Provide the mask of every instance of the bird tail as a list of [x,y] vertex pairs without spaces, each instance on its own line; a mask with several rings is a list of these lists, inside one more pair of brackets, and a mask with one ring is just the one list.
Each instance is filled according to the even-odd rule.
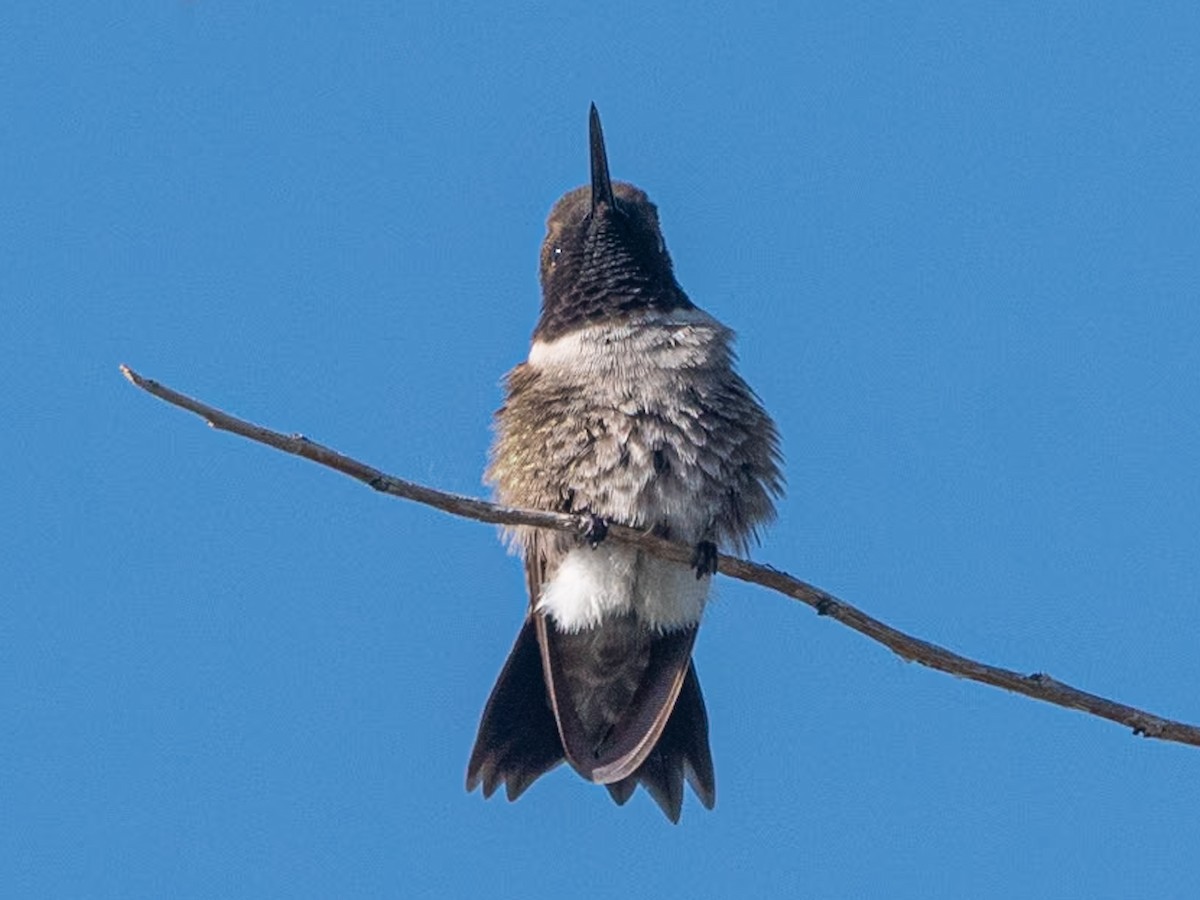
[[482,783],[484,797],[490,797],[501,784],[505,784],[508,800],[514,801],[539,777],[564,760],[564,752],[546,690],[534,617],[532,613],[526,619],[485,707],[474,747],[468,764],[466,786],[470,792]]
[[708,722],[705,704],[693,663],[691,663],[673,710],[660,738],[638,769],[624,779],[605,785],[615,802],[623,806],[641,783],[671,822],[678,823],[681,812],[685,777],[704,807],[712,809],[715,802],[715,776],[708,739]]
[[[566,754],[543,672],[544,663],[538,636],[539,614],[530,611],[486,704],[468,765],[466,784],[468,792],[482,785],[484,797],[490,797],[503,783],[509,801],[516,800],[535,780],[565,760]],[[616,803],[624,806],[641,783],[672,823],[680,820],[685,779],[705,807],[711,809],[715,802],[715,776],[709,745],[707,712],[695,668],[689,657],[693,635],[662,641],[666,645],[674,644],[686,669],[679,692],[656,742],[633,771],[613,781],[602,781]],[[591,780],[601,780],[590,772],[580,772]]]

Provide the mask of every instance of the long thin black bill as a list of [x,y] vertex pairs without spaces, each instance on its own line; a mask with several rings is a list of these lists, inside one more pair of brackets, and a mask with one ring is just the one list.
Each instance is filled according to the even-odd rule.
[[611,209],[615,205],[599,113],[594,103],[590,107],[589,127],[592,200],[593,213],[602,202]]

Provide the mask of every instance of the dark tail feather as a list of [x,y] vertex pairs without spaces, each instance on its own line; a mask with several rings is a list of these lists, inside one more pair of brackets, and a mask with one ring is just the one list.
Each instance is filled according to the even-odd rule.
[[482,782],[484,797],[490,797],[501,783],[505,783],[508,800],[514,801],[538,778],[563,760],[564,754],[555,719],[549,704],[542,671],[542,663],[533,616],[527,618],[485,707],[467,771],[466,789],[471,792]]
[[711,809],[715,802],[715,777],[708,739],[708,721],[704,702],[694,665],[691,663],[672,713],[658,742],[639,768],[626,778],[606,786],[615,802],[622,805],[631,797],[640,782],[670,820],[675,824],[679,821],[683,799],[683,783],[685,778],[704,806]]

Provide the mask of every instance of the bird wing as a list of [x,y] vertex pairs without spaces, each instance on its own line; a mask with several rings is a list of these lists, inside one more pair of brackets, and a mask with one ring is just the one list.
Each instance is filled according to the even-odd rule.
[[535,605],[543,589],[569,548],[559,536],[538,533],[526,548],[526,574],[547,693],[568,762],[585,778],[604,785],[625,779],[641,766],[662,736],[687,675],[697,629],[693,627],[660,634],[646,628],[633,614],[608,618],[603,625],[575,633],[561,632]]

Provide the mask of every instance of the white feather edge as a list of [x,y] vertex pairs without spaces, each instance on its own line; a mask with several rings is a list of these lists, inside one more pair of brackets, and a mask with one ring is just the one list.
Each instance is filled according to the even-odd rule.
[[[732,338],[732,332],[709,314],[697,308],[660,312],[652,312],[618,323],[607,323],[579,328],[552,340],[535,340],[526,361],[534,369],[562,369],[578,375],[631,366],[635,369],[667,371],[689,367],[708,356],[715,341],[725,348]],[[623,353],[614,352],[614,344],[624,344]]]

